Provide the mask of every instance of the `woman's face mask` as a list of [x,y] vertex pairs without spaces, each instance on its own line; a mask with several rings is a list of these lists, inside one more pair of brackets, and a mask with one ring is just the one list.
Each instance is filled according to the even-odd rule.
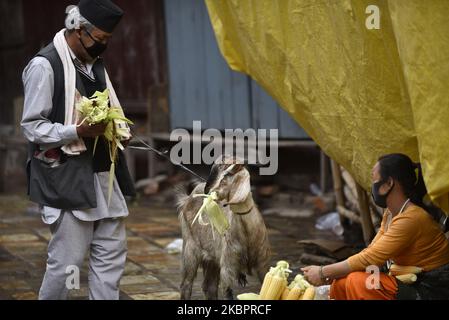
[[388,181],[381,180],[380,181],[373,183],[371,191],[373,200],[376,205],[382,208],[386,208],[387,206],[387,198],[389,194],[392,190],[394,186],[394,183],[386,193],[382,195],[379,192],[381,186],[387,182]]

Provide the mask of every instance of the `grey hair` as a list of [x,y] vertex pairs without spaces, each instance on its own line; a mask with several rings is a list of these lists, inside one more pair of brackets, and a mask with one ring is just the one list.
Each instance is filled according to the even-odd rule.
[[82,28],[80,27],[84,27],[89,31],[91,31],[94,27],[89,21],[80,14],[79,9],[76,5],[71,5],[66,8],[66,13],[67,15],[65,21],[65,26],[67,30],[74,30]]

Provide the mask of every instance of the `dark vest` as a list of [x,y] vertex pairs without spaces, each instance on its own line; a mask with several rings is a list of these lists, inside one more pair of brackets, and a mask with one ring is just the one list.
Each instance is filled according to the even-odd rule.
[[[94,185],[94,172],[109,171],[110,166],[109,153],[106,141],[100,136],[96,147],[95,156],[92,156],[94,138],[83,138],[88,150],[76,156],[63,156],[62,164],[53,168],[32,156],[39,146],[29,142],[29,152],[27,164],[28,192],[31,200],[37,203],[51,207],[69,210],[79,210],[97,207]],[[53,123],[64,123],[65,113],[64,73],[62,63],[52,42],[36,55],[46,58],[51,64],[54,74],[54,92],[52,101],[53,107],[48,119]],[[80,72],[77,71],[76,87],[82,95],[90,97],[95,90],[103,91],[106,85],[103,61],[98,58],[93,67],[96,81],[92,82]],[[115,174],[121,190],[125,196],[135,196],[134,185],[129,173],[124,155],[119,149],[116,164]]]

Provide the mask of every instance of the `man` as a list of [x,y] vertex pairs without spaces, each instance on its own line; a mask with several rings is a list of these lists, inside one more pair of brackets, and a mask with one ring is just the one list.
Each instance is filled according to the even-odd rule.
[[[25,97],[23,117],[21,124],[25,136],[30,143],[27,170],[29,181],[28,192],[32,201],[40,205],[43,221],[50,226],[52,235],[48,248],[47,266],[38,299],[66,299],[70,285],[76,285],[76,276],[82,265],[86,253],[89,252],[89,299],[118,299],[120,279],[124,269],[127,251],[124,218],[129,214],[124,195],[133,196],[135,192],[122,152],[116,161],[116,176],[114,180],[111,201],[107,202],[110,161],[107,144],[104,138],[105,124],[89,125],[78,118],[75,105],[81,96],[90,97],[96,91],[108,89],[111,105],[120,106],[113,87],[99,55],[104,51],[115,27],[123,15],[123,11],[109,0],[81,0],[78,5],[67,7],[66,27],[55,35],[53,42],[39,52],[29,63],[23,73]],[[93,149],[95,137],[99,137],[94,154]]]

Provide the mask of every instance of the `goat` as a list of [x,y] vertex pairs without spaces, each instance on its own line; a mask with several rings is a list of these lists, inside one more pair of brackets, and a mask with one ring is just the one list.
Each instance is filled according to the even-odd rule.
[[[266,228],[261,214],[252,198],[249,173],[241,160],[228,156],[221,156],[213,164],[207,182],[199,184],[193,190],[190,195],[178,195],[178,208],[183,240],[182,257],[182,280],[180,288],[182,300],[190,300],[192,291],[192,286],[197,274],[198,267],[202,266],[204,279],[202,289],[206,299],[218,299],[219,288],[226,299],[234,300],[233,287],[237,282],[242,286],[246,285],[246,274],[252,275],[253,270],[255,270],[259,281],[263,282],[264,275],[268,271],[271,252]],[[192,195],[208,193],[213,191],[217,192],[219,204],[229,221],[229,228],[223,236],[213,232],[212,227],[201,225],[195,222],[192,226],[192,222],[202,203],[202,198]]]

